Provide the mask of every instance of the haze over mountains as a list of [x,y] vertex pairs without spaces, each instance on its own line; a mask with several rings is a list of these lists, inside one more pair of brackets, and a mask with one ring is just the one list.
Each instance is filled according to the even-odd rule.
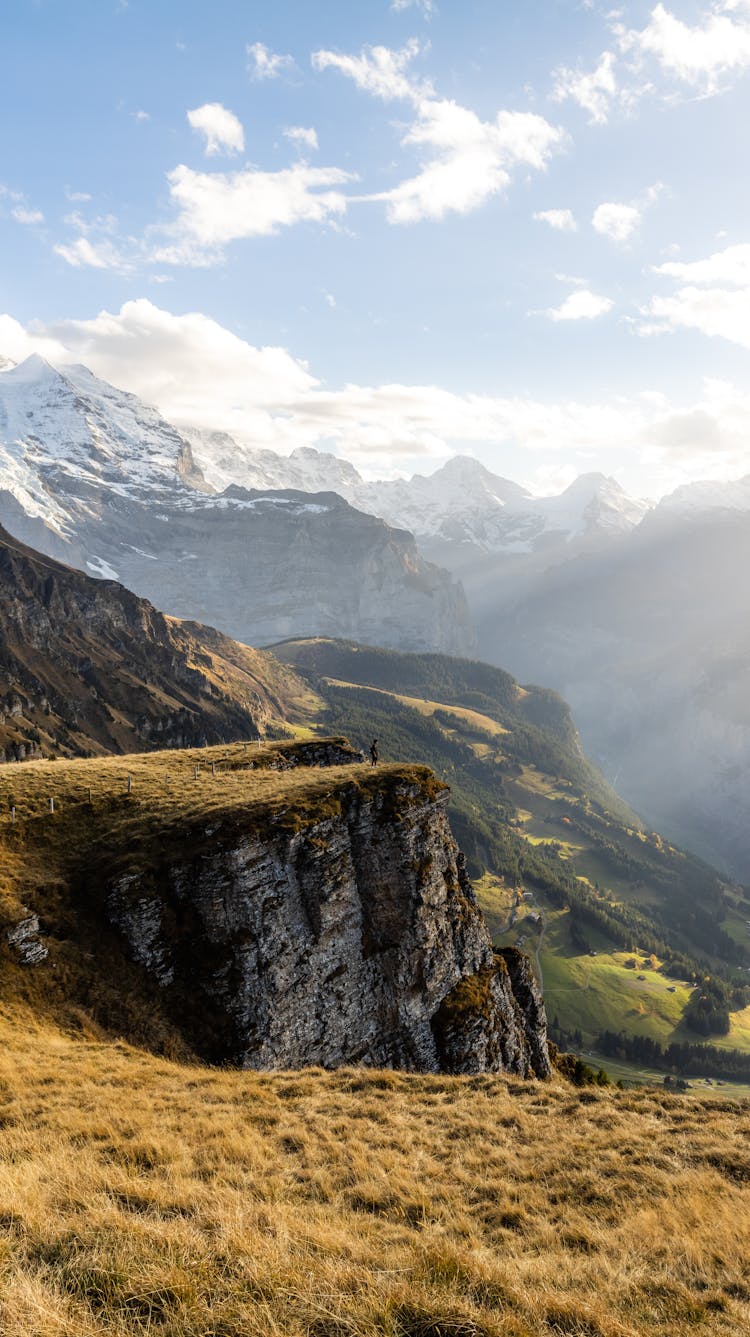
[[526,680],[557,688],[571,703],[585,745],[633,805],[651,822],[748,881],[750,862],[746,798],[750,773],[750,721],[747,716],[748,598],[744,573],[750,553],[750,480],[686,485],[656,505],[629,497],[613,479],[594,473],[580,476],[561,495],[539,498],[468,457],[457,457],[428,477],[370,483],[346,460],[305,447],[287,457],[238,445],[228,434],[173,426],[136,397],[111,387],[80,366],[58,372],[37,356],[0,370],[0,520],[14,536],[91,574],[117,579],[173,615],[200,620],[251,644],[267,644],[291,636],[330,635],[402,649],[479,655]]

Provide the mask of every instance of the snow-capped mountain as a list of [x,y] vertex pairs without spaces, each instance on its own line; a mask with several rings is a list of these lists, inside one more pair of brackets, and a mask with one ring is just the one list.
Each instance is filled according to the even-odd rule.
[[554,540],[564,543],[595,533],[625,532],[640,522],[649,504],[629,497],[613,479],[600,474],[582,475],[561,494],[538,498],[514,483],[495,475],[469,457],[456,457],[428,478],[416,476],[407,483],[379,483],[363,486],[358,495],[358,503],[422,537],[473,545],[489,553],[530,553]]
[[62,536],[71,536],[72,511],[86,506],[87,496],[93,505],[100,490],[125,497],[184,491],[187,480],[195,487],[203,483],[193,465],[189,446],[174,428],[135,396],[118,390],[97,378],[82,365],[60,372],[36,354],[0,373],[0,486],[13,496],[27,515],[38,519]]
[[[462,590],[447,573],[424,560],[410,535],[396,532],[380,519],[360,513],[329,488],[334,457],[296,451],[297,466],[272,455],[249,481],[260,490],[225,486],[221,460],[233,447],[220,436],[210,438],[216,483],[204,480],[184,435],[136,396],[117,390],[81,366],[57,370],[36,355],[19,365],[0,370],[0,523],[13,535],[44,553],[102,578],[117,579],[170,614],[215,625],[238,639],[257,644],[299,635],[338,635],[398,648],[468,652],[473,646],[473,634]],[[291,491],[287,480],[293,468],[304,491]]]
[[288,456],[282,456],[272,450],[242,448],[228,433],[189,427],[179,429],[190,444],[196,464],[212,487],[220,491],[232,485],[259,490],[292,488],[303,491],[336,491],[348,501],[363,481],[354,466],[328,452],[321,452],[309,447],[298,447]]
[[750,474],[737,480],[729,481],[706,480],[683,485],[660,501],[654,512],[654,517],[658,519],[695,518],[701,514],[720,510],[739,511],[750,511]]
[[595,473],[580,476],[561,495],[537,498],[516,483],[496,475],[470,456],[456,456],[428,477],[418,474],[407,480],[366,482],[350,462],[312,448],[299,448],[286,458],[268,450],[254,450],[241,446],[228,435],[187,428],[182,431],[191,444],[196,464],[210,485],[222,489],[233,483],[247,488],[288,488],[335,491],[351,504],[423,539],[471,545],[489,553],[528,553],[555,540],[563,543],[589,535],[627,532],[642,519],[650,504],[628,496],[614,479]]

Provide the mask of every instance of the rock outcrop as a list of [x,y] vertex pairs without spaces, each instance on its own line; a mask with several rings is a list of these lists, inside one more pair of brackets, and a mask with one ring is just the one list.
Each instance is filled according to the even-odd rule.
[[39,965],[47,959],[48,949],[40,939],[40,923],[37,914],[26,914],[25,917],[6,930],[7,941],[15,953],[20,963],[25,966],[32,966]]
[[257,1068],[360,1064],[457,1073],[506,1070],[525,1075],[549,1075],[543,1007],[528,966],[517,952],[495,957],[445,811],[446,792],[424,768],[393,767],[357,781],[327,771],[326,788],[307,800],[305,812],[293,803],[276,815],[247,810],[242,818],[185,834],[182,855],[122,869],[109,885],[105,914],[124,939],[131,958],[157,983],[167,1009],[180,1019],[188,1041],[206,1058]]
[[525,1076],[549,1077],[551,1069],[547,1044],[546,1017],[541,996],[532,971],[530,959],[512,947],[495,952],[493,963],[484,967],[474,975],[463,978],[444,1000],[432,1023],[442,1069],[456,1073],[505,1070]]

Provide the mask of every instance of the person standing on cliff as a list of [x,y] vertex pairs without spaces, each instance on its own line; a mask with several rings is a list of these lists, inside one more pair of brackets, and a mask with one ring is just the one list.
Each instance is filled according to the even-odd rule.
[[373,739],[373,740],[369,750],[371,759],[371,764],[374,768],[376,766],[379,758],[378,745],[378,738]]

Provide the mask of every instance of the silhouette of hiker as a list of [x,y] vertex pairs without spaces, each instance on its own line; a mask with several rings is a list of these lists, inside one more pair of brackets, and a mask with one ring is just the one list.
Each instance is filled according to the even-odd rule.
[[379,760],[378,743],[377,738],[373,739],[370,749],[371,764],[374,768]]

